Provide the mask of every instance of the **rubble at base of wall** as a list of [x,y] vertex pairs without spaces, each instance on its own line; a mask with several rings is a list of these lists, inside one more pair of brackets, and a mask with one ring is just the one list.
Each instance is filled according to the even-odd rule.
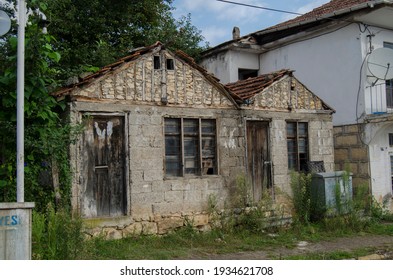
[[[91,228],[85,228],[85,231],[87,239],[94,237],[101,237],[108,240],[120,239],[132,236],[147,235],[164,235],[186,226],[191,226],[196,230],[200,232],[205,232],[209,231],[213,228],[219,228],[223,218],[227,217],[225,212],[230,211],[235,218],[243,213],[246,213],[252,209],[248,207],[242,210],[238,209],[226,210],[219,211],[219,219],[221,222],[217,220],[217,215],[211,215],[206,212],[186,214],[176,214],[152,217],[147,220],[142,220],[132,221],[130,224],[121,226],[107,225],[101,226],[97,225]],[[292,218],[290,214],[276,213],[272,214],[271,211],[267,211],[264,221],[267,227],[271,226],[276,227],[286,227],[292,223]]]
[[200,213],[184,214],[177,214],[151,217],[150,219],[144,220],[132,221],[129,225],[117,226],[97,226],[93,228],[85,228],[85,231],[87,238],[96,237],[102,237],[109,240],[125,238],[130,236],[145,235],[161,235],[169,233],[182,227],[190,225],[201,232],[208,231],[211,229],[209,222],[209,214],[205,212]]

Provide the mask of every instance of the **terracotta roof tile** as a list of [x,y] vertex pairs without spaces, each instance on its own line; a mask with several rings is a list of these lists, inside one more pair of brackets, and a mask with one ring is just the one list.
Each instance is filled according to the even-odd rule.
[[322,18],[340,11],[360,5],[367,2],[373,2],[375,1],[363,0],[333,0],[321,6],[316,8],[309,12],[305,14],[292,19],[281,23],[277,25],[267,28],[267,30],[271,29],[275,29],[284,26],[292,25],[293,24],[300,23],[319,18]]
[[276,81],[279,80],[286,75],[292,74],[293,71],[286,69],[278,71],[252,78],[249,78],[245,80],[241,80],[233,83],[226,84],[225,86],[231,93],[236,101],[243,104],[243,101],[253,97],[254,96],[259,93],[266,88]]

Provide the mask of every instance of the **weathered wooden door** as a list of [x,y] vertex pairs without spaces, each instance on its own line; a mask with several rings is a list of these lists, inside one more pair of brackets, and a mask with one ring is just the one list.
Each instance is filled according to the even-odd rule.
[[125,155],[124,118],[119,116],[94,116],[89,118],[83,135],[82,156],[80,160],[82,165],[82,199],[81,212],[84,217],[109,216],[117,216],[124,215],[126,211],[125,164]]
[[269,189],[271,184],[270,175],[270,163],[269,150],[268,131],[269,123],[261,121],[247,121],[247,144],[248,176],[250,181],[252,185],[252,193],[254,202],[258,202],[262,197],[263,191]]

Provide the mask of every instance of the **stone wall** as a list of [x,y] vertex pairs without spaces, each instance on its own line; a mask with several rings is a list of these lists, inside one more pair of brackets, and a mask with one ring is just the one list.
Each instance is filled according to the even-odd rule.
[[131,219],[130,217],[121,219],[108,219],[98,218],[86,220],[84,222],[86,235],[92,237],[103,236],[107,239],[119,239],[131,236],[140,235],[160,235],[169,233],[184,226],[192,225],[196,229],[200,231],[207,231],[211,229],[209,222],[209,214],[206,212],[197,212],[199,213],[187,214],[182,214],[162,215],[146,220],[140,220],[136,221]]
[[353,173],[352,179],[354,188],[361,185],[369,186],[370,182],[369,159],[367,146],[362,143],[360,137],[360,132],[358,124],[348,125],[334,127],[334,146],[335,170],[339,171],[349,169],[349,171]]
[[[197,227],[203,230],[209,228],[209,218],[207,213],[209,197],[213,196],[218,201],[218,207],[223,208],[231,203],[230,191],[236,186],[236,176],[247,174],[246,165],[246,120],[260,121],[269,121],[269,137],[271,157],[273,164],[273,181],[276,194],[283,193],[290,193],[286,146],[286,120],[293,119],[309,122],[309,130],[310,160],[323,160],[327,171],[333,171],[333,148],[331,116],[327,114],[254,111],[247,111],[240,114],[240,110],[230,109],[212,109],[196,110],[192,108],[182,108],[162,106],[135,105],[81,102],[73,102],[74,119],[82,119],[82,115],[97,112],[101,115],[118,113],[124,114],[126,119],[127,149],[127,173],[129,185],[127,189],[128,216],[119,218],[98,218],[87,221],[92,235],[97,235],[101,228],[108,237],[117,238],[131,233],[156,234],[162,234],[179,227],[190,221]],[[166,178],[164,172],[164,164],[165,146],[163,126],[165,117],[181,117],[214,118],[217,122],[217,142],[219,174],[189,177]],[[80,176],[78,172],[81,168],[82,161],[78,159],[81,147],[76,145],[72,151],[72,156],[77,179]],[[74,179],[73,196],[73,203],[74,209],[78,209],[82,193],[78,187],[78,181]],[[289,201],[282,200],[277,196],[278,207],[289,213],[291,208],[283,205]]]
[[[297,98],[292,104],[299,104],[288,111],[288,101],[281,102],[286,93],[293,86],[286,80],[277,84],[269,91],[264,93],[277,108],[268,109],[256,106],[238,108],[217,83],[211,81],[187,63],[165,52],[160,53],[161,58],[174,59],[175,70],[165,69],[164,63],[161,69],[154,69],[154,54],[150,54],[130,63],[126,64],[88,84],[73,91],[69,105],[72,123],[81,123],[84,116],[91,114],[102,116],[118,115],[124,118],[125,147],[126,201],[127,207],[125,216],[117,217],[99,217],[86,220],[86,225],[91,235],[96,235],[102,232],[110,238],[120,238],[130,234],[162,234],[190,223],[202,230],[208,229],[210,221],[207,212],[209,198],[214,197],[220,210],[230,204],[232,191],[236,184],[236,177],[247,174],[246,122],[250,120],[255,121],[264,121],[269,123],[269,149],[273,167],[272,174],[275,193],[290,193],[286,132],[286,124],[287,120],[309,122],[309,143],[310,161],[324,161],[327,171],[332,171],[333,165],[332,117],[329,111],[322,110],[318,100],[298,83],[293,85]],[[164,121],[165,117],[215,119],[217,128],[217,148],[218,174],[200,176],[166,177],[164,169],[165,149]],[[71,164],[73,169],[72,208],[81,213],[81,200],[84,194],[81,184],[83,173],[83,145],[80,139],[70,150]],[[277,199],[277,204],[284,204],[285,195]]]

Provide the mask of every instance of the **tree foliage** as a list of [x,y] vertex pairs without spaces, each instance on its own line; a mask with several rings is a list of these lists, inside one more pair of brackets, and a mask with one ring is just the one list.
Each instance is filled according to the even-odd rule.
[[[52,170],[56,165],[56,175],[60,182],[59,188],[65,193],[64,198],[68,197],[70,184],[66,145],[70,142],[72,131],[69,125],[64,124],[60,121],[59,114],[65,105],[57,101],[48,93],[58,86],[54,77],[57,73],[54,67],[60,60],[60,54],[53,49],[52,44],[54,40],[53,36],[42,33],[36,17],[32,16],[26,28],[25,43],[25,88],[24,97],[25,136],[24,140],[25,146],[25,201],[35,201],[38,209],[43,209],[47,203],[53,200],[55,193],[52,182]],[[2,43],[3,51],[2,62],[0,69],[0,201],[15,201],[16,187],[16,110],[17,96],[16,92],[17,74],[17,38],[12,30]]]
[[50,23],[48,27],[51,33],[57,40],[53,47],[62,54],[61,69],[64,76],[83,71],[90,66],[100,67],[113,62],[118,58],[126,55],[131,49],[149,45],[159,40],[170,48],[181,49],[195,58],[203,48],[199,45],[204,41],[200,33],[191,23],[190,15],[184,16],[178,20],[174,19],[172,13],[173,8],[171,4],[172,0],[151,0],[129,1],[95,0],[44,0],[48,9],[46,14]]
[[[95,0],[26,0],[28,9],[35,12],[29,16],[26,28],[25,61],[25,201],[35,201],[38,209],[42,209],[58,195],[58,187],[62,192],[63,201],[67,203],[69,198],[71,174],[68,159],[67,147],[74,138],[77,129],[62,122],[60,115],[66,105],[49,95],[68,78],[113,62],[118,58],[126,55],[131,49],[152,44],[159,41],[174,49],[180,49],[194,57],[204,48],[200,46],[203,41],[201,34],[191,23],[190,15],[184,16],[178,20],[174,19],[172,13],[172,0],[151,0],[129,1]],[[0,9],[7,10],[13,19],[12,30],[0,39],[0,201],[16,201],[16,100],[17,28],[15,17],[16,0],[2,0],[0,4]],[[44,13],[49,21],[48,34],[43,34],[41,24]],[[56,189],[54,181],[60,182]]]

